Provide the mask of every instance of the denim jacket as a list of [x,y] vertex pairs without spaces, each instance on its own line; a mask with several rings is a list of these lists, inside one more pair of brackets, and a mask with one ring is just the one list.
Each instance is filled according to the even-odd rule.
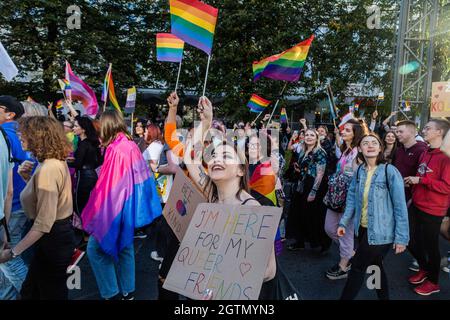
[[[380,245],[393,243],[396,244],[407,245],[409,241],[409,228],[408,215],[405,197],[403,179],[399,171],[392,165],[387,165],[387,178],[385,164],[379,164],[372,177],[368,197],[368,228],[367,232],[369,245]],[[358,235],[361,217],[364,188],[367,175],[367,171],[365,165],[361,165],[353,178],[347,194],[346,203],[346,208],[343,216],[340,221],[339,225],[345,228],[350,227],[349,225],[353,218],[355,234]]]

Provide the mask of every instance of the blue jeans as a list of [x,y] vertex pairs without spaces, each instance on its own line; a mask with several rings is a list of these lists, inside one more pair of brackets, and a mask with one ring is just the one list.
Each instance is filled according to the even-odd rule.
[[[28,271],[28,267],[25,263],[21,256],[0,265],[0,300],[15,300],[17,299]],[[25,213],[21,210],[12,212],[8,225],[11,239],[10,247],[13,247],[22,240],[23,233],[27,220]]]
[[89,239],[87,247],[87,254],[96,279],[100,294],[105,300],[113,297],[121,292],[124,295],[135,291],[135,268],[134,245],[132,245],[122,250],[119,254],[119,258],[117,262],[114,261],[113,257],[105,253],[104,252],[95,238],[91,236]]

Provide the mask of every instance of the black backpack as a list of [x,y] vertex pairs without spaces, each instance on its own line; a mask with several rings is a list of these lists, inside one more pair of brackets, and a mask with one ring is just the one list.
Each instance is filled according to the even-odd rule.
[[20,161],[19,161],[12,156],[12,153],[10,141],[6,133],[2,127],[0,125],[0,130],[5,140],[7,146],[8,152],[8,159],[10,163],[20,163]]

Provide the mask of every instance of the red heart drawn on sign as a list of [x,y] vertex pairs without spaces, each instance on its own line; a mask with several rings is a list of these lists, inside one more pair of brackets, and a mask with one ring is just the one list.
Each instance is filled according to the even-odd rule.
[[241,263],[239,267],[242,277],[244,277],[244,275],[250,271],[252,267],[250,263]]
[[438,89],[439,91],[443,91],[441,90],[445,87],[443,86],[439,86]]

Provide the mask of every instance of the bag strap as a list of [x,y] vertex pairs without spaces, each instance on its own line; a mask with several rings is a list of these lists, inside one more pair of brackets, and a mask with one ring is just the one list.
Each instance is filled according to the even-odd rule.
[[8,152],[8,161],[11,163],[20,163],[23,162],[13,157],[12,152],[11,143],[4,129],[0,126],[0,130],[5,140],[7,146]]
[[241,203],[241,205],[245,205],[248,201],[252,200],[257,201],[255,198],[249,198],[247,199]]
[[388,168],[389,164],[387,162],[385,165],[385,172],[386,184],[388,191],[389,195],[390,193],[390,187],[388,177]]

